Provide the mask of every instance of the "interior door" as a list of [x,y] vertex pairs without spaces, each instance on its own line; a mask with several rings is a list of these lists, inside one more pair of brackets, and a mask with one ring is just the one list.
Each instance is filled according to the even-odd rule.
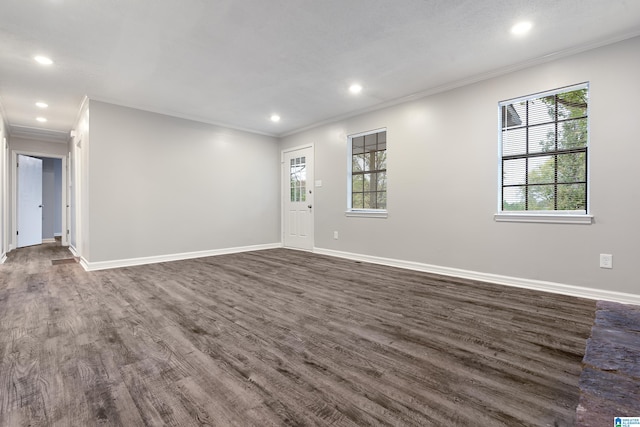
[[17,190],[18,194],[17,213],[17,247],[22,247],[40,244],[42,243],[42,190],[43,160],[25,155],[18,155],[18,167]]
[[314,237],[313,176],[313,146],[289,151],[283,152],[284,164],[283,212],[284,216],[283,222],[284,230],[284,246],[297,249],[312,250],[314,245]]

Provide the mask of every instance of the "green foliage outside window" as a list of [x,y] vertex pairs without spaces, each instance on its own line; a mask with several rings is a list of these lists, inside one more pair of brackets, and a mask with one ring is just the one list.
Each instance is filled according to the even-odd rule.
[[502,159],[503,165],[502,188],[502,211],[580,211],[587,213],[587,154],[588,132],[588,88],[578,89],[538,98],[534,98],[502,106]]
[[387,206],[387,178],[386,161],[387,157],[386,146],[386,131],[374,133],[351,138],[351,149],[352,153],[351,162],[351,209],[373,209],[384,210]]

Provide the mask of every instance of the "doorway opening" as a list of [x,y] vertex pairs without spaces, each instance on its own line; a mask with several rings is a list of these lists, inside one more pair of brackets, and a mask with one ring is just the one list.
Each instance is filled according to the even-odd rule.
[[13,192],[12,203],[12,242],[9,248],[16,248],[54,242],[59,240],[62,246],[68,246],[68,236],[66,184],[66,157],[39,153],[13,152],[13,159],[12,188]]

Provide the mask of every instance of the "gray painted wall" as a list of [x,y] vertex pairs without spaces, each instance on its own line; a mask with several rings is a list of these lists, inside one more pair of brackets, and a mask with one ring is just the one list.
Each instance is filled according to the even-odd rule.
[[[74,136],[70,138],[67,148],[69,155],[69,240],[69,244],[76,255],[87,258],[89,254],[83,251],[82,247],[81,234],[87,235],[87,230],[82,230],[88,223],[87,211],[89,194],[85,191],[88,186],[82,187],[81,183],[88,180],[88,173],[85,166],[87,161],[83,161],[83,157],[87,158],[89,147],[89,103],[86,97],[82,103],[77,120],[73,127]],[[83,222],[82,218],[83,214],[85,217]],[[85,193],[81,194],[83,190]]]
[[[7,214],[7,210],[5,204],[5,200],[8,200],[7,188],[8,184],[8,136],[7,125],[1,113],[0,114],[0,191],[2,195],[0,198],[0,259],[8,252],[9,245],[8,236],[8,230],[5,230],[5,221]],[[0,107],[0,112],[3,111]]]
[[[640,207],[640,168],[636,165],[640,154],[640,86],[636,83],[640,72],[640,37],[556,60],[460,88],[347,119],[283,138],[280,149],[311,143],[315,143],[315,180],[322,180],[323,186],[315,189],[315,247],[396,259],[466,270],[639,294],[636,266],[640,255],[636,220]],[[590,122],[591,213],[595,216],[595,224],[589,225],[495,223],[492,215],[497,211],[498,155],[498,101],[587,81],[590,82],[591,115]],[[382,127],[388,128],[388,219],[346,218],[346,135]],[[613,254],[613,270],[602,270],[598,264],[600,252]],[[333,231],[339,231],[339,240],[333,240]]]
[[11,151],[19,151],[28,152],[46,155],[65,156],[67,153],[67,146],[65,143],[61,143],[17,137],[9,137],[9,143]]
[[50,239],[54,238],[55,206],[55,175],[53,158],[42,158],[43,161],[42,166],[42,179],[43,183],[42,190],[42,219],[42,239]]
[[62,167],[62,159],[53,159],[54,189],[54,227],[53,231],[55,236],[61,236],[63,227],[62,226],[62,180],[63,182],[62,175],[63,172]]
[[88,227],[87,246],[82,248],[82,254],[88,262],[108,261],[275,243],[280,241],[280,203],[279,146],[275,138],[248,133],[91,100],[89,107],[90,149],[82,142],[82,150],[88,150],[88,175],[80,185],[88,187],[88,224],[82,223]]
[[55,236],[61,235],[61,220],[62,172],[62,159],[42,158],[43,162],[43,175],[42,198],[43,202],[42,215],[43,213],[42,236],[43,239],[51,239]]

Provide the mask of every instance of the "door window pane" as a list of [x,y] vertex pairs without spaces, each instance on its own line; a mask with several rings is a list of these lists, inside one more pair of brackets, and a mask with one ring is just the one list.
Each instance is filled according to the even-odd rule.
[[291,202],[302,202],[306,201],[306,158],[303,156],[290,160],[290,174]]

